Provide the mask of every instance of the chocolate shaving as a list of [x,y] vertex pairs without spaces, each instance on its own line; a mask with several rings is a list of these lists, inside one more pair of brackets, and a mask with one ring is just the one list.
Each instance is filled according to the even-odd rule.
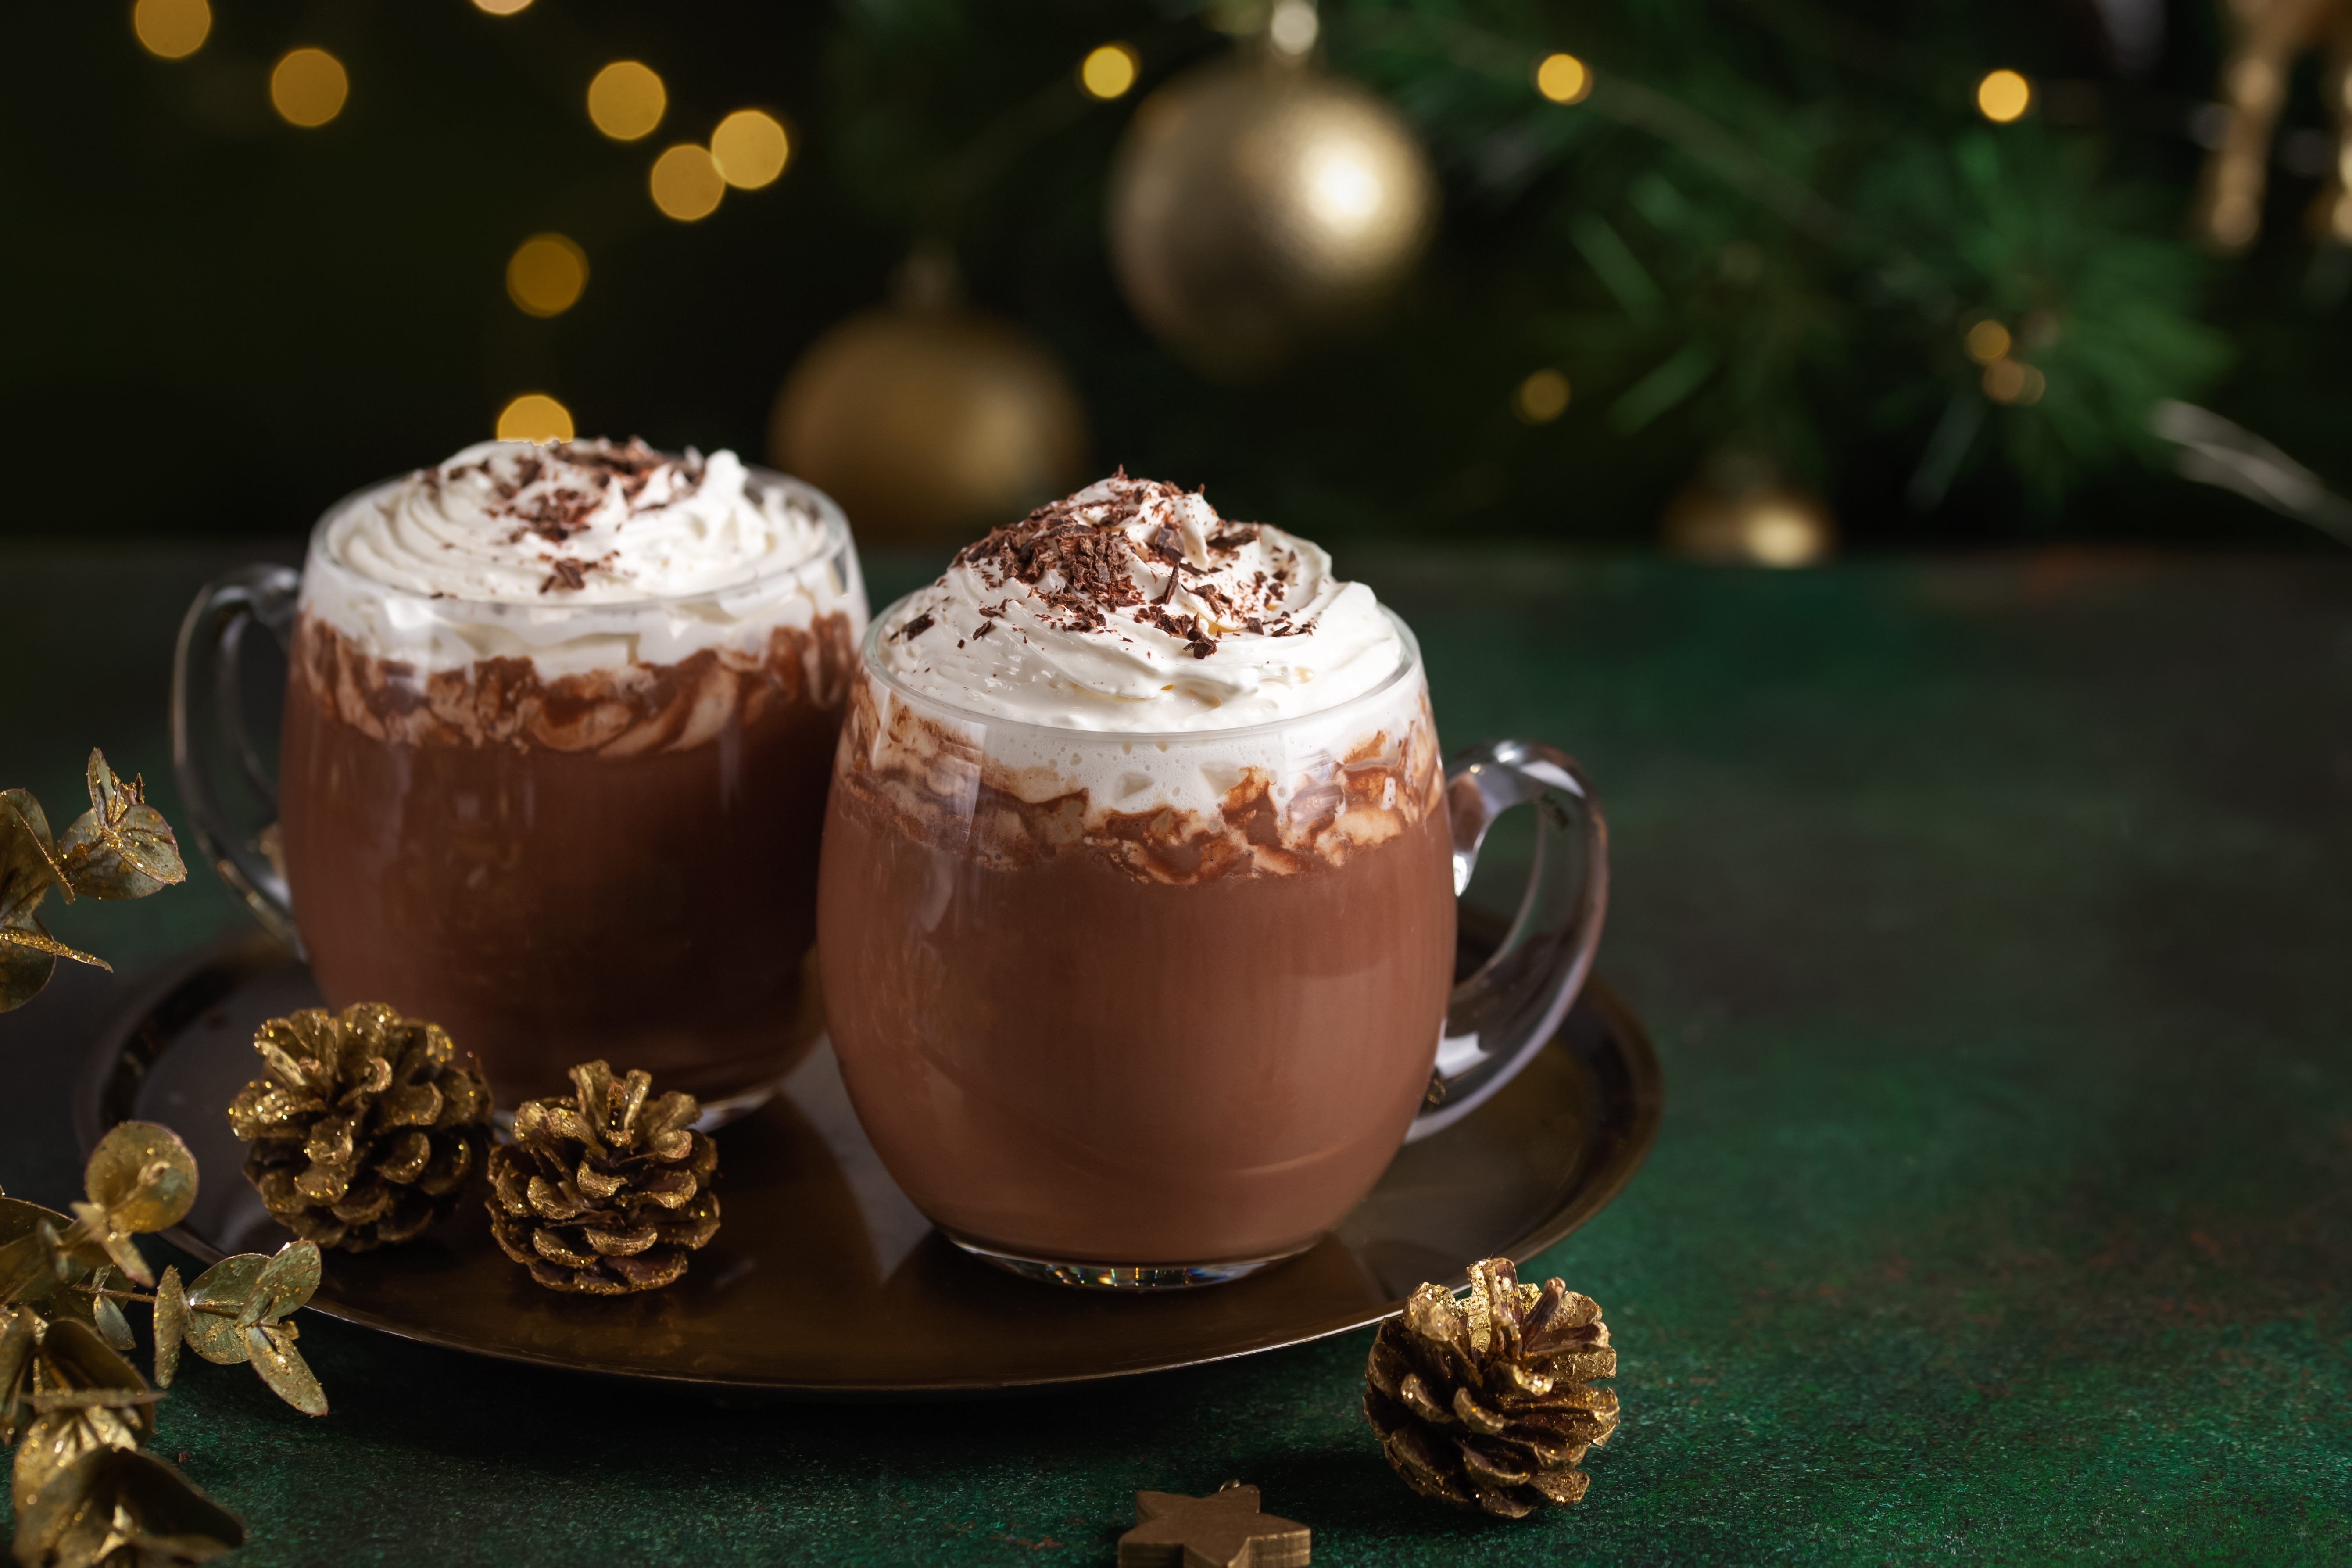
[[[1205,569],[1192,566],[1184,554],[1184,531],[1172,522],[1156,520],[1148,530],[1137,526],[1153,510],[1187,499],[1189,493],[1166,482],[1128,478],[1123,469],[1083,501],[1072,497],[1038,508],[1017,523],[996,530],[957,553],[955,565],[975,572],[989,587],[1017,582],[1033,589],[1044,619],[1064,631],[1109,631],[1114,612],[1178,637],[1196,658],[1208,658],[1219,634],[1192,615],[1179,620],[1167,612],[1178,587],[1187,587],[1225,624],[1257,625],[1281,606],[1264,573],[1255,573],[1250,583],[1222,590]],[[1209,549],[1227,554],[1259,539],[1259,524],[1228,523],[1210,513]],[[1170,574],[1154,593],[1146,588],[1160,567]],[[1003,614],[1003,605],[979,610],[987,618]]]
[[923,613],[917,616],[904,625],[897,635],[910,642],[929,629],[936,623],[934,618],[929,613]]
[[590,563],[568,558],[551,558],[548,562],[551,571],[541,585],[539,592],[543,595],[558,585],[572,590],[579,590],[585,586],[584,573]]

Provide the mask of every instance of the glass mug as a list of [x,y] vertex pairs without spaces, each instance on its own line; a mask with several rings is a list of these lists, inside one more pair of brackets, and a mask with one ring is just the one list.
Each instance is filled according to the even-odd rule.
[[[1500,742],[1440,765],[1418,644],[1396,616],[1405,657],[1381,687],[1325,710],[1235,730],[1142,734],[1070,730],[989,717],[908,689],[881,663],[878,637],[894,610],[867,630],[837,753],[819,875],[819,957],[830,1037],[852,1103],[887,1170],[914,1204],[959,1247],[1021,1274],[1087,1287],[1149,1289],[1228,1281],[1308,1248],[1368,1194],[1401,1143],[1450,1126],[1501,1088],[1554,1034],[1588,973],[1606,908],[1606,828],[1592,791],[1571,759],[1546,746]],[[1495,816],[1533,803],[1540,822],[1536,865],[1516,921],[1492,960],[1454,985],[1455,902]]]
[[[257,917],[307,960],[330,1006],[376,1000],[439,1024],[481,1060],[501,1104],[563,1089],[566,1068],[598,1057],[649,1071],[661,1088],[697,1094],[712,1122],[755,1106],[814,1042],[819,1027],[803,969],[814,935],[816,852],[831,760],[866,605],[858,560],[841,509],[812,486],[752,468],[751,488],[782,488],[821,521],[816,552],[718,591],[622,603],[554,604],[421,595],[378,584],[337,558],[330,525],[399,480],[358,492],[329,511],[312,532],[303,571],[249,565],[205,585],[186,615],[177,648],[172,709],[175,770],[199,845]],[[264,763],[246,726],[242,640],[257,625],[274,637],[289,660],[278,766]]]

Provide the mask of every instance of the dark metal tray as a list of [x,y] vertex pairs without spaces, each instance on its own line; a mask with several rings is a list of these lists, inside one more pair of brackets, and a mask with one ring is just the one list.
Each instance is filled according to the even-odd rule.
[[[416,1341],[510,1360],[684,1384],[818,1396],[975,1393],[1086,1381],[1176,1368],[1312,1340],[1379,1321],[1423,1280],[1458,1280],[1468,1260],[1500,1254],[1522,1260],[1561,1238],[1601,1209],[1633,1173],[1654,1140],[1662,1101],[1658,1067],[1641,1026],[1596,980],[1553,1040],[1505,1090],[1455,1126],[1402,1150],[1373,1192],[1330,1237],[1298,1259],[1232,1284],[1140,1297],[1024,1282],[968,1257],[935,1233],[890,1181],[854,1117],[829,1050],[821,1044],[764,1109],[719,1132],[725,1226],[677,1287],[619,1300],[563,1297],[543,1290],[495,1247],[478,1202],[411,1245],[362,1255],[331,1254],[312,1310]],[[241,1174],[243,1152],[225,1119],[228,1101],[260,1069],[249,1042],[262,1019],[320,1003],[307,969],[259,934],[197,952],[163,975],[96,1041],[76,1102],[77,1131],[85,1151],[113,1123],[136,1117],[173,1126],[196,1153],[202,1183],[197,1207],[166,1238],[208,1263],[230,1251],[272,1250],[286,1240]]]

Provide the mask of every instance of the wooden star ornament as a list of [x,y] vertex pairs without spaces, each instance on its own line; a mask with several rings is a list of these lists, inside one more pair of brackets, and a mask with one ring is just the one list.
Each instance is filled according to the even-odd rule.
[[1311,1532],[1305,1525],[1260,1512],[1258,1488],[1233,1482],[1206,1498],[1148,1491],[1137,1492],[1137,1526],[1118,1539],[1118,1568],[1307,1568],[1311,1559]]

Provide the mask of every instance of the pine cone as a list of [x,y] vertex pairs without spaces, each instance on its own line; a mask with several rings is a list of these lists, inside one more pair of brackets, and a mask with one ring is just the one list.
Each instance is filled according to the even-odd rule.
[[244,1168],[274,1218],[299,1237],[355,1253],[408,1240],[453,1212],[489,1146],[490,1093],[484,1077],[472,1066],[453,1065],[453,1042],[439,1026],[404,1018],[388,1006],[362,1002],[336,1014],[310,1008],[263,1024],[253,1043],[270,1071],[241,1090],[227,1113],[236,1137],[253,1145]]
[[1588,1386],[1592,1379],[1614,1376],[1617,1362],[1598,1305],[1553,1278],[1542,1288],[1519,1284],[1510,1259],[1494,1258],[1472,1266],[1469,1297],[1459,1301],[1444,1287],[1424,1283],[1413,1293],[1401,1317],[1381,1324],[1368,1362],[1364,1410],[1392,1467],[1415,1491],[1428,1497],[1510,1518],[1523,1517],[1547,1501],[1565,1505],[1582,1497],[1590,1479],[1577,1466],[1590,1446],[1604,1444],[1619,1420],[1617,1394]]
[[717,1166],[716,1145],[690,1126],[700,1111],[694,1097],[676,1091],[647,1104],[650,1076],[636,1069],[616,1083],[608,1065],[600,1059],[571,1069],[577,1095],[527,1101],[514,1115],[515,1143],[494,1148],[489,1158],[493,1232],[501,1248],[550,1289],[613,1296],[664,1288],[687,1272],[688,1255],[708,1243],[719,1226],[719,1205],[709,1189]]

